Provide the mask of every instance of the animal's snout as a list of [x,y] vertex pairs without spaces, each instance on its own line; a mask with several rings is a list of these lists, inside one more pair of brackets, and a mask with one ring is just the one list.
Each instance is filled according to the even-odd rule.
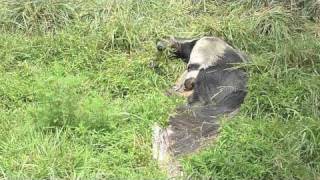
[[165,43],[162,41],[158,41],[156,45],[157,50],[159,51],[163,51],[166,47],[166,43]]
[[189,78],[185,80],[184,85],[185,90],[187,90],[188,91],[193,89],[194,87],[195,82],[195,78]]

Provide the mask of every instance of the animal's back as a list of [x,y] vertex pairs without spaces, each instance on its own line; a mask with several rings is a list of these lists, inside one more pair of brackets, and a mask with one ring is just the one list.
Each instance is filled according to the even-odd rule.
[[189,64],[194,64],[192,63],[200,64],[202,68],[206,68],[213,65],[223,56],[226,49],[230,48],[232,47],[219,38],[215,37],[203,37],[197,41],[191,52],[190,57]]
[[[169,117],[169,126],[164,129],[157,127],[154,136],[155,141],[154,146],[154,157],[162,163],[166,164],[167,160],[179,170],[175,158],[179,156],[194,152],[202,147],[207,145],[219,134],[220,122],[221,117],[226,116],[233,116],[238,111],[246,96],[247,92],[247,76],[244,69],[233,67],[235,63],[246,62],[247,58],[242,52],[234,48],[221,39],[214,37],[203,37],[198,40],[191,51],[190,58],[188,65],[188,70],[185,76],[187,80],[191,77],[195,78],[193,92],[188,98],[188,104],[178,107],[175,114]],[[175,168],[168,166],[170,170]],[[191,64],[199,64],[197,65],[189,66]]]

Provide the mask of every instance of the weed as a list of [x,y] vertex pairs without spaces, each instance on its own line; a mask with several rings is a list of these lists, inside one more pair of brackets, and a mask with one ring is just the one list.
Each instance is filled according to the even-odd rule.
[[161,172],[151,156],[151,128],[154,122],[164,125],[175,106],[185,102],[182,98],[165,96],[165,92],[173,83],[185,68],[184,64],[164,54],[156,54],[155,41],[165,35],[190,36],[212,35],[221,37],[234,46],[247,52],[252,62],[246,66],[249,76],[249,93],[238,116],[232,121],[224,122],[219,139],[211,146],[200,153],[182,158],[183,168],[187,176],[193,178],[230,179],[317,179],[319,175],[320,154],[319,143],[319,89],[320,56],[318,19],[318,1],[282,1],[260,0],[230,1],[133,1],[81,1],[41,1],[30,0],[26,1],[1,1],[0,10],[0,60],[0,178],[9,179],[89,179],[104,178],[119,179],[165,179],[166,175]]

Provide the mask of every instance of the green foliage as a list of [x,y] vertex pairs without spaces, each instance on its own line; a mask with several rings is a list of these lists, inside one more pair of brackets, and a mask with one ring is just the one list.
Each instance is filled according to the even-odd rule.
[[[248,8],[249,8],[271,7],[280,5],[286,8],[291,10],[292,12],[297,13],[300,15],[307,16],[312,20],[315,21],[319,21],[320,13],[320,2],[317,0],[245,0],[241,1],[235,2],[231,1],[228,2],[233,2],[236,5],[244,5]],[[220,3],[224,3],[227,1],[219,0],[217,1]]]
[[320,173],[319,110],[320,62],[319,25],[315,22],[319,20],[318,1],[271,1],[267,0],[223,1],[149,1],[111,1],[107,0],[95,1],[9,1],[3,0],[0,6],[0,143],[0,178],[9,179],[47,179],[51,178],[76,179],[117,179],[121,178],[138,179],[166,179],[151,157],[151,126],[156,122],[166,125],[168,117],[176,105],[183,103],[183,98],[165,96],[165,92],[183,71],[184,64],[173,59],[156,53],[155,40],[165,35],[188,36],[214,35],[221,37],[235,46],[247,52],[252,62],[246,67],[250,76],[249,93],[239,115],[231,121],[224,122],[220,137],[215,144],[198,154],[182,158],[183,166],[187,176],[194,178],[229,179],[317,179]]
[[[319,123],[317,119],[313,119],[292,117],[290,122],[283,122],[280,118],[264,117],[251,119],[247,117],[237,117],[234,121],[224,126],[219,141],[215,144],[214,148],[209,148],[205,151],[194,157],[185,159],[185,167],[192,178],[201,177],[210,177],[216,179],[316,179],[319,169],[319,132]],[[310,124],[307,126],[304,124]]]
[[4,18],[1,23],[7,28],[14,30],[17,29],[21,29],[27,32],[42,31],[52,31],[56,30],[56,28],[67,25],[72,20],[76,18],[75,10],[76,6],[70,1],[58,0],[59,1],[51,0],[46,1],[40,0],[20,0],[16,1],[4,0],[2,2],[5,7]]

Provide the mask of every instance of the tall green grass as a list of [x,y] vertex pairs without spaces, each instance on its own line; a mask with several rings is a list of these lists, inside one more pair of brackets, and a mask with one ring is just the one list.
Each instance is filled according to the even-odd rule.
[[230,179],[317,179],[319,175],[320,154],[319,129],[320,125],[319,90],[320,53],[318,19],[318,6],[316,1],[241,1],[135,1],[131,0],[125,1],[9,1],[3,0],[0,6],[0,60],[0,178],[7,179],[43,179],[47,178],[78,179],[96,178],[165,179],[166,175],[161,171],[151,157],[151,126],[157,122],[165,125],[169,116],[176,105],[183,103],[183,99],[178,97],[167,97],[165,92],[184,69],[184,64],[166,56],[156,53],[155,40],[166,35],[189,36],[216,35],[247,52],[252,62],[246,67],[250,76],[249,93],[239,115],[231,121],[224,122],[221,131],[221,135],[215,144],[198,154],[182,158],[183,168],[187,176],[193,178]]

